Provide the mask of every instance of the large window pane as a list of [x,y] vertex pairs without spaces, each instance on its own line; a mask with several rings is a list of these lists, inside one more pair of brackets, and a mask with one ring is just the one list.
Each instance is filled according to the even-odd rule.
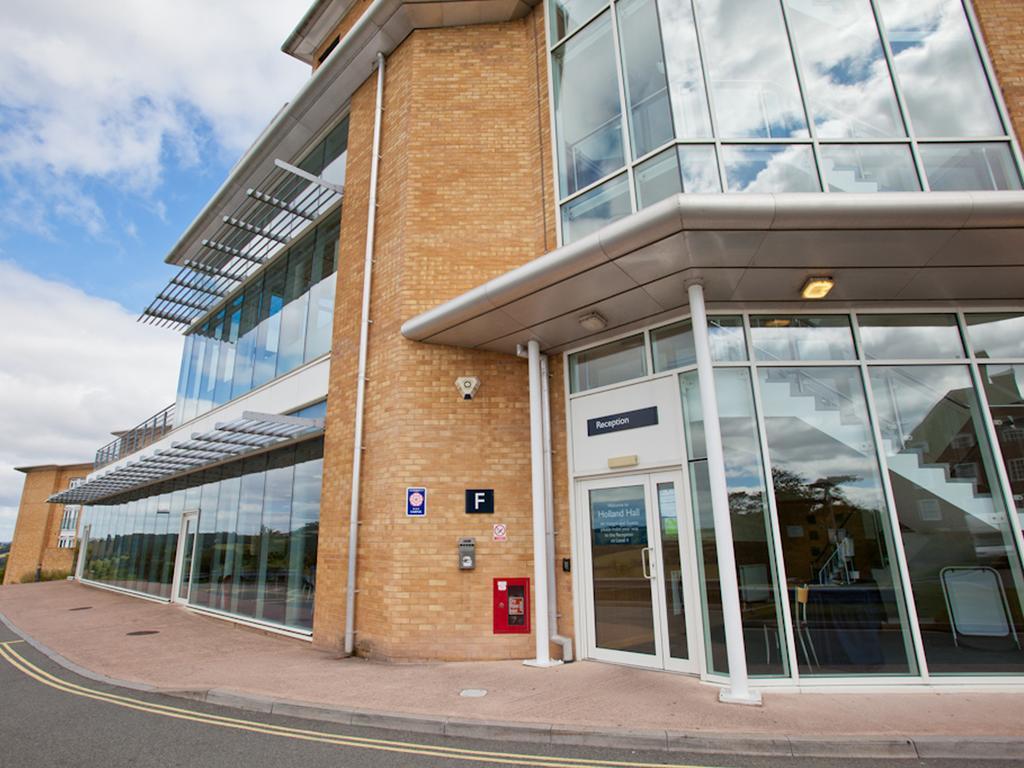
[[998,358],[1003,357],[1024,358],[1024,315],[999,313],[966,314],[967,331],[975,356],[983,358]]
[[813,368],[761,368],[760,387],[793,624],[800,675],[915,674],[916,669],[886,503],[858,368],[817,367]]
[[718,136],[724,138],[773,138],[806,137],[808,133],[789,44],[778,0],[696,0],[698,23],[702,33]]
[[789,20],[803,73],[803,81],[818,136],[824,138],[886,138],[906,135],[879,36],[870,0],[831,0],[827,4],[785,0]]
[[184,338],[183,347],[175,404],[175,426],[182,424],[185,420],[187,388],[188,378],[191,361],[192,347],[194,335],[186,335]]
[[708,138],[712,136],[708,103],[701,64],[692,7],[690,2],[663,2],[658,3],[665,61],[670,89],[676,136],[680,138]]
[[261,556],[262,546],[261,525],[267,457],[263,455],[244,460],[236,532],[237,576],[234,581],[231,598],[231,612],[258,619],[261,614],[266,565]]
[[1024,658],[1019,639],[1024,632],[1021,597],[1024,592],[1020,557],[996,478],[991,451],[980,423],[982,416],[967,367],[960,366],[873,367],[871,379],[925,652],[930,674],[982,674],[1024,671]]
[[316,244],[316,231],[310,233],[291,249],[289,253],[280,326],[280,339],[276,375],[280,376],[300,366],[303,362],[309,298],[308,292],[312,284],[313,261]]
[[553,53],[552,58],[555,104],[555,116],[562,196],[569,195],[620,168],[625,164],[619,91],[612,37],[611,15],[607,13]]
[[261,560],[260,569],[264,577],[262,610],[261,619],[281,624],[285,624],[288,583],[288,561],[290,534],[290,519],[294,470],[294,448],[275,452],[268,457],[262,524]]
[[245,290],[240,321],[238,342],[236,348],[232,386],[232,399],[251,390],[253,375],[263,280],[262,276],[253,281]]
[[920,191],[921,187],[911,153],[909,145],[822,145],[821,153],[824,178],[831,192],[883,192]]
[[682,145],[669,149],[647,160],[635,169],[638,207],[642,209],[674,194],[682,192],[695,193],[721,193],[721,185],[713,145]]
[[252,386],[255,388],[275,378],[280,341],[281,318],[280,314],[284,304],[287,270],[287,257],[282,257],[271,265],[265,273],[260,310],[260,321],[257,327]]
[[646,375],[646,366],[644,338],[642,334],[618,340],[598,347],[573,354],[569,358],[571,391],[578,392],[612,384]]
[[666,75],[666,70],[655,0],[620,0],[617,5],[619,37],[634,158],[641,156],[672,140],[674,132]]
[[931,190],[936,191],[983,190],[1018,190],[1022,186],[1008,145],[1000,143],[977,143],[973,144],[920,144],[920,153]]
[[238,343],[243,309],[244,293],[234,298],[230,303],[226,311],[225,326],[223,331],[221,349],[218,362],[214,403],[219,405],[230,401],[235,368],[236,348]]
[[917,359],[962,358],[964,354],[963,346],[955,316],[943,314],[920,315],[916,314],[892,314],[888,315],[858,315],[857,319],[864,356],[869,359]]
[[304,360],[308,362],[329,351],[331,344],[336,284],[336,268],[340,220],[340,216],[318,227],[316,247],[313,262],[313,285],[310,290],[309,303]]
[[[750,372],[744,368],[718,368],[714,373],[725,461],[731,524],[740,590],[741,611],[748,669],[753,675],[784,676],[789,674],[786,642],[765,485],[762,458],[755,417]],[[728,674],[728,667],[713,514],[710,501],[703,420],[697,375],[694,371],[680,375],[680,381],[698,548],[698,560],[703,601],[708,672]]]
[[1004,131],[960,0],[879,0],[878,4],[891,46],[895,68],[916,135],[923,137],[981,136],[1003,135]]
[[614,221],[630,214],[632,210],[627,176],[622,175],[605,183],[562,206],[563,241],[568,243],[581,238],[594,232]]
[[750,323],[755,357],[760,361],[811,360],[839,360],[855,358],[852,332],[848,315],[794,315],[780,316],[751,316]]
[[212,580],[219,574],[215,574],[216,564],[217,511],[220,486],[219,482],[220,470],[214,469],[202,473],[206,482],[201,488],[195,557],[192,564],[191,587],[189,602],[201,606],[210,606],[213,592]]
[[288,562],[288,593],[286,611],[286,625],[313,629],[313,612],[316,583],[316,570],[322,476],[323,452],[323,441],[311,441],[298,445],[296,450]]
[[553,0],[549,5],[551,12],[551,36],[553,41],[560,40],[594,15],[600,9],[608,5],[608,0]]
[[811,147],[807,145],[726,145],[721,148],[728,192],[774,193],[781,192],[817,192],[821,189]]
[[1000,452],[1010,484],[1014,505],[1022,525],[1024,525],[1024,365],[990,365],[980,365],[980,369]]
[[[677,323],[650,331],[655,372],[663,371],[695,364],[696,357],[691,320],[684,320]],[[712,361],[719,362],[741,361],[747,359],[742,317],[737,316],[713,316],[708,318],[708,330]]]

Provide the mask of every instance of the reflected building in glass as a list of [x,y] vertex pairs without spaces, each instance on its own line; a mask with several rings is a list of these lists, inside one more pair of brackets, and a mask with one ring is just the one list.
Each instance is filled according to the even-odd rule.
[[[283,47],[312,68],[312,77],[255,142],[166,257],[176,272],[141,318],[184,335],[176,402],[104,445],[86,482],[52,496],[53,503],[83,504],[76,575],[81,581],[312,641],[319,649],[386,660],[584,659],[688,674],[731,692],[860,684],[997,686],[1024,676],[1024,194],[1014,121],[1024,119],[1024,98],[999,82],[1023,66],[1024,11],[993,0],[457,0],[436,14],[431,3],[379,0],[364,20],[364,4],[315,2]],[[468,566],[459,542],[475,542]],[[523,591],[504,600],[497,584]],[[492,511],[473,508],[480,492]]]

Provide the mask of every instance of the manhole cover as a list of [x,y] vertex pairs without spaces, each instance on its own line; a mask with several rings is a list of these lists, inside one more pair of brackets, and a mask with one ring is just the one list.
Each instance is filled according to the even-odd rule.
[[141,630],[139,631],[134,631],[126,633],[127,636],[137,636],[154,635],[159,633],[159,631],[153,630]]
[[92,606],[84,606],[80,607],[76,607],[67,610],[72,611],[80,611],[92,609]]
[[460,692],[460,697],[477,698],[486,696],[487,692],[485,689],[465,689]]

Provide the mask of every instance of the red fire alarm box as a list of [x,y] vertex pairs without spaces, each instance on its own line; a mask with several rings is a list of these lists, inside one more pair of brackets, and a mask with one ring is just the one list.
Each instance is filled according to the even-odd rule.
[[493,633],[498,634],[530,634],[530,578],[494,578],[493,583]]

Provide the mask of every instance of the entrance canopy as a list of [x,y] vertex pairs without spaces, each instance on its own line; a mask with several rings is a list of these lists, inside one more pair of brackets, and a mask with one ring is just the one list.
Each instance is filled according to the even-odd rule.
[[186,474],[296,440],[314,437],[323,433],[325,420],[249,412],[243,412],[240,418],[229,422],[216,424],[215,429],[204,433],[193,433],[190,440],[174,443],[168,448],[158,449],[138,459],[124,463],[75,487],[49,497],[49,503],[90,505],[107,498],[130,492],[151,484]]
[[[812,304],[819,308],[940,302],[1005,303],[1024,299],[1024,192],[932,192],[926,193],[709,195],[679,194],[538,258],[404,323],[402,335],[417,341],[512,353],[532,338],[549,352],[647,324],[687,305],[686,283],[701,278],[708,302],[717,305]],[[799,293],[808,276],[832,276],[836,286],[825,301],[805,302]],[[604,328],[586,329],[579,320],[596,311]]]

